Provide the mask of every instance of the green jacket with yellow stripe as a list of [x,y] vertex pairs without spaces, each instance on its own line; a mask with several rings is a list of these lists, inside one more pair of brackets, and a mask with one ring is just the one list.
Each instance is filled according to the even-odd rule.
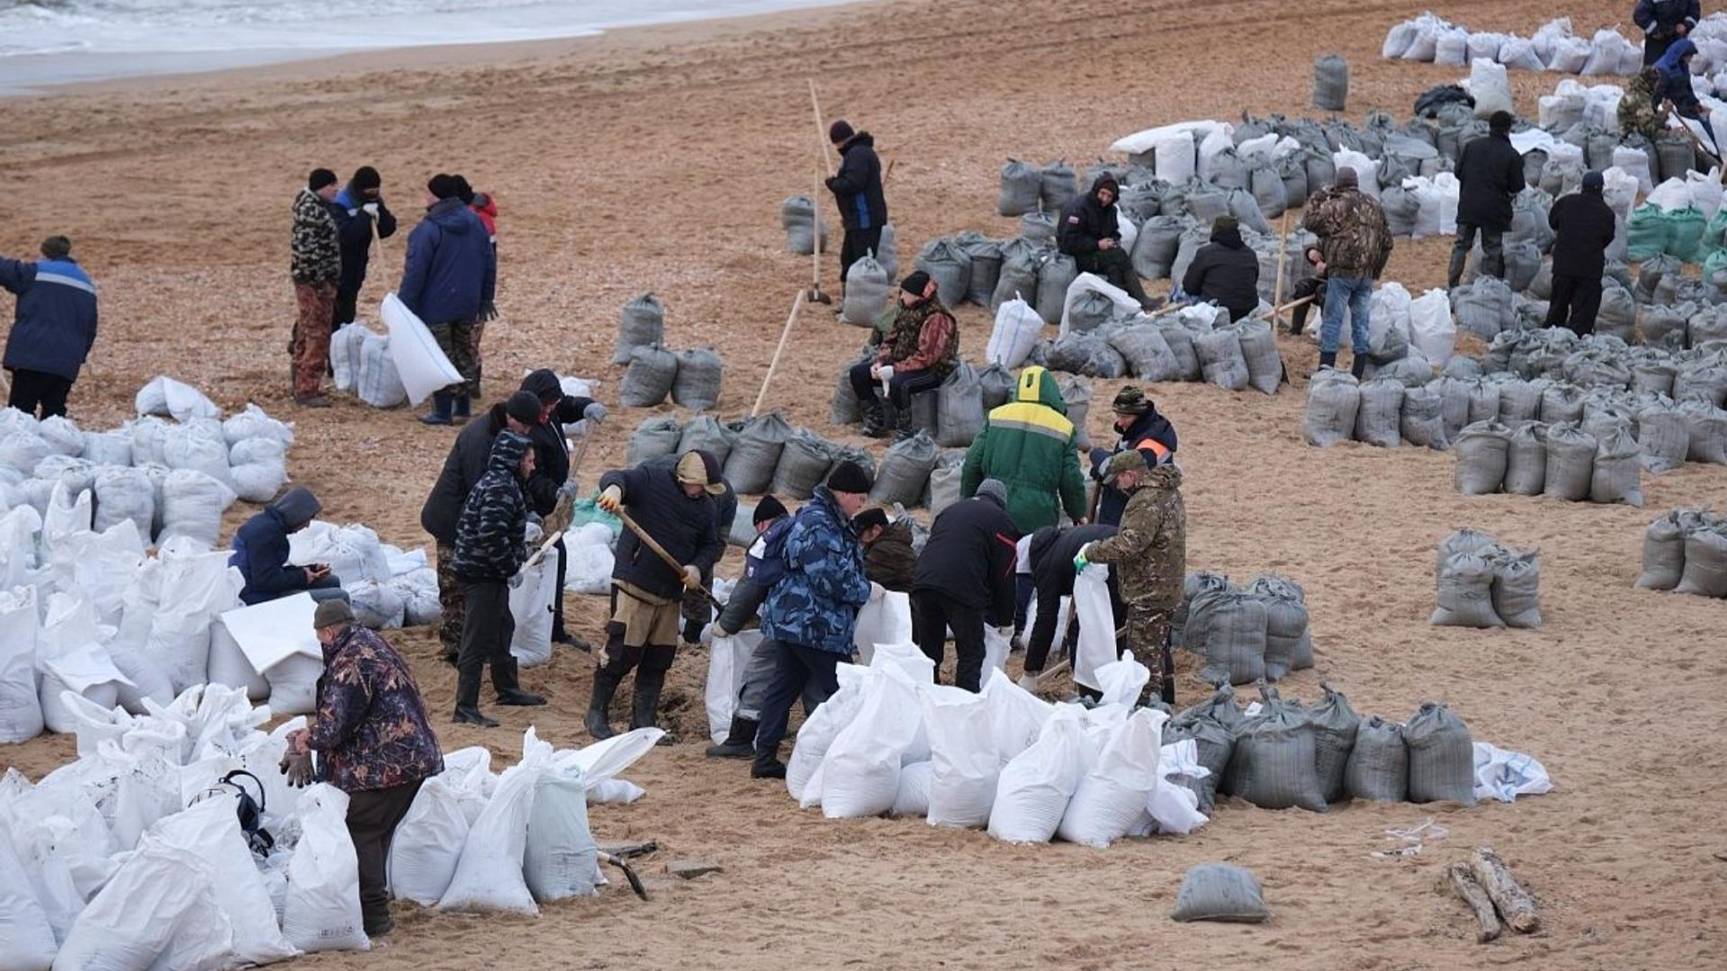
[[969,499],[985,478],[999,479],[1007,488],[1007,511],[1021,534],[1028,534],[1042,527],[1058,525],[1063,508],[1074,521],[1086,515],[1084,482],[1076,452],[1076,428],[1066,416],[1065,403],[1053,376],[1042,367],[1028,366],[1021,372],[1014,400],[990,411],[983,430],[970,447],[962,470],[961,495]]

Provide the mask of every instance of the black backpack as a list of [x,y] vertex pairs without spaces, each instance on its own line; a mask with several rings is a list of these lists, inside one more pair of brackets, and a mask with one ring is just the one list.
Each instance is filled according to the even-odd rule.
[[[266,797],[261,781],[247,770],[233,770],[222,777],[210,791],[214,792],[225,786],[237,793],[237,815],[242,831],[253,854],[261,858],[267,857],[274,844],[274,836],[262,825],[262,816],[265,810]],[[235,781],[237,777],[244,777],[251,780],[257,787],[257,798],[253,797],[239,782]]]

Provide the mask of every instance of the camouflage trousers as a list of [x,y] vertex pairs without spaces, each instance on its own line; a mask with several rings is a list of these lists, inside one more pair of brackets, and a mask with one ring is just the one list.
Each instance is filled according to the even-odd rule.
[[455,395],[472,397],[477,394],[479,375],[475,352],[478,342],[475,321],[469,319],[430,324],[428,328],[438,345],[464,380],[460,383],[449,386],[444,390]]
[[444,655],[450,659],[458,655],[465,618],[465,599],[460,583],[453,570],[454,547],[438,544],[436,550],[436,568],[441,617],[438,633]]
[[304,398],[319,394],[322,381],[329,367],[330,342],[335,308],[336,282],[316,284],[295,283],[297,314],[288,349],[291,360],[293,397]]
[[1150,670],[1151,678],[1146,689],[1149,696],[1154,699],[1162,697],[1164,684],[1164,657],[1167,651],[1174,609],[1142,602],[1129,601],[1126,605],[1127,611],[1126,630],[1129,646],[1135,658]]
[[476,399],[482,398],[483,360],[482,348],[483,336],[486,325],[482,320],[473,324],[470,331],[469,349],[473,364],[472,369],[472,376],[468,383],[470,395]]

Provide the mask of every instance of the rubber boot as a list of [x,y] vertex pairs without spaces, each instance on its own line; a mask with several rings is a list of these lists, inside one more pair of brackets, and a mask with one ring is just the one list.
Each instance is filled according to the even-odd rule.
[[471,724],[489,728],[498,726],[498,722],[484,715],[478,708],[478,699],[480,687],[481,671],[477,669],[470,672],[459,672],[453,722],[459,724]]
[[518,661],[513,657],[506,659],[494,661],[492,665],[493,680],[499,704],[507,706],[541,706],[546,704],[546,697],[521,690],[519,685],[518,670]]
[[1336,352],[1321,352],[1319,360],[1319,368],[1335,368],[1336,360]]
[[602,668],[595,668],[592,695],[589,708],[584,720],[584,725],[594,740],[602,740],[613,737],[616,733],[609,725],[608,710],[621,680],[618,676],[609,674]]
[[915,436],[917,431],[913,426],[913,419],[912,410],[909,404],[904,408],[893,408],[894,421],[893,438],[896,443],[905,441]]
[[420,421],[424,424],[438,426],[448,426],[452,424],[452,397],[449,393],[440,391],[433,394],[433,408],[431,412],[421,417]]
[[873,438],[881,438],[886,436],[889,425],[886,408],[879,399],[873,399],[869,402],[861,403],[862,415],[862,435]]
[[720,743],[706,748],[705,755],[710,758],[745,759],[753,757],[753,744],[758,725],[756,720],[733,715],[727,738]]
[[1365,355],[1356,355],[1352,356],[1351,372],[1354,377],[1359,380],[1364,378],[1366,366],[1368,362]]
[[[663,687],[666,672],[662,670],[647,670],[644,666],[636,669],[632,701],[633,706],[630,730],[657,727],[657,708]],[[659,739],[658,745],[671,745],[674,739],[668,732]]]
[[465,424],[471,416],[471,397],[465,393],[453,397],[452,423],[457,424]]
[[498,727],[499,722],[484,715],[477,707],[458,705],[455,709],[452,721],[457,724],[470,724],[485,728],[491,728]]

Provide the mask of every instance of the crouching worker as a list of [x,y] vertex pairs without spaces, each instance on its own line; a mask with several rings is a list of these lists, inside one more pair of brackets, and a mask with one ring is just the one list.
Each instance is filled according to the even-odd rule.
[[[1028,556],[1036,599],[1036,617],[1027,643],[1023,677],[1020,684],[1028,690],[1035,690],[1038,678],[1044,670],[1057,632],[1062,598],[1072,596],[1076,572],[1073,568],[1073,560],[1086,545],[1114,537],[1118,531],[1116,526],[1095,524],[1069,527],[1046,527],[1031,535]],[[1125,612],[1120,596],[1118,571],[1111,571],[1108,583],[1115,629],[1123,623]],[[1063,650],[1070,651],[1077,638],[1070,635]],[[1070,628],[1072,635],[1078,635],[1076,622]]]
[[243,524],[234,536],[229,564],[239,569],[245,582],[240,597],[248,606],[308,591],[315,600],[348,599],[340,584],[340,579],[332,574],[328,565],[294,566],[287,563],[289,552],[288,535],[306,527],[322,509],[316,495],[304,487],[295,487]]
[[693,450],[683,453],[672,469],[645,463],[633,469],[609,471],[602,476],[598,507],[607,512],[626,515],[683,567],[676,569],[664,561],[630,528],[625,528],[617,542],[606,645],[599,654],[585,727],[596,740],[614,736],[607,709],[624,677],[635,670],[631,729],[657,726],[657,707],[666,675],[676,655],[683,591],[702,587],[703,577],[725,552],[717,526],[716,498],[726,492],[715,457]]
[[[897,313],[875,356],[854,366],[848,376],[863,412],[863,433],[874,438],[912,436],[910,396],[937,388],[958,361],[958,334],[954,316],[937,300],[936,285],[926,272],[916,271],[901,282]],[[880,393],[883,384],[888,388],[884,399]]]
[[928,540],[918,558],[912,600],[914,638],[920,649],[936,664],[938,681],[949,630],[954,634],[956,657],[953,685],[975,693],[981,689],[985,656],[985,624],[1000,627],[1012,624],[1018,532],[1007,510],[1007,489],[999,480],[986,479],[978,486],[975,497],[953,504],[936,517]]
[[915,582],[917,555],[914,548],[911,526],[908,521],[890,521],[887,512],[878,506],[864,510],[852,519],[865,553],[866,578],[888,591],[910,594]]
[[1291,311],[1291,320],[1289,331],[1290,335],[1300,335],[1305,328],[1306,320],[1314,306],[1324,307],[1328,269],[1318,248],[1310,247],[1303,252],[1305,258],[1314,271],[1313,275],[1305,278],[1296,284],[1289,296],[1291,302],[1297,302]]
[[1124,291],[1148,311],[1161,305],[1147,296],[1129,255],[1122,247],[1116,204],[1119,194],[1119,187],[1113,176],[1106,173],[1098,176],[1087,194],[1074,198],[1062,211],[1057,228],[1057,244],[1061,253],[1073,257],[1079,270],[1101,276],[1114,286]]
[[755,778],[784,778],[786,769],[778,757],[778,748],[786,730],[792,701],[807,689],[824,701],[837,690],[836,664],[851,657],[857,614],[868,601],[872,589],[865,573],[864,556],[852,519],[867,503],[872,480],[862,467],[848,460],[837,463],[827,482],[799,512],[783,543],[784,574],[768,594],[761,617],[762,634],[773,647],[775,662],[773,678],[763,701],[751,775]]
[[371,938],[383,936],[394,927],[388,909],[387,867],[394,831],[407,813],[424,780],[444,771],[440,746],[429,722],[409,665],[383,637],[354,623],[353,611],[345,600],[319,603],[312,622],[323,653],[324,671],[316,685],[316,708],[305,729],[288,734],[286,755],[280,766],[292,785],[300,788],[315,780],[327,782],[349,795],[346,822],[356,855],[363,930]]
[[[743,574],[734,587],[724,609],[712,626],[715,637],[728,637],[757,624],[757,614],[771,589],[784,573],[784,539],[793,521],[783,504],[771,495],[762,498],[752,515],[756,539],[747,550]],[[765,638],[757,644],[745,668],[740,694],[726,740],[705,750],[709,758],[748,758],[752,756],[761,708],[775,664],[774,650]],[[814,707],[806,693],[806,711]]]

